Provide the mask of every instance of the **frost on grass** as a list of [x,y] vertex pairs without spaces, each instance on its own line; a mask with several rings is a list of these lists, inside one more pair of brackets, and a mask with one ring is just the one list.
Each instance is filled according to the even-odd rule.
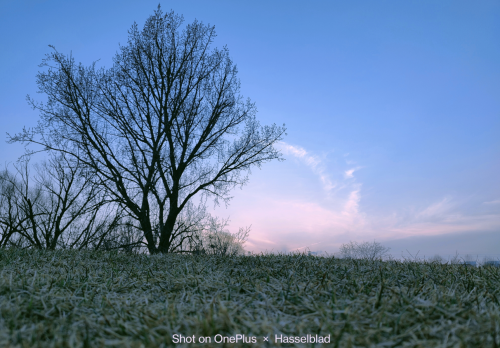
[[[172,343],[173,334],[205,336],[244,334],[257,337],[262,343],[262,336],[285,335],[290,336],[331,335],[331,347],[389,347],[393,346],[424,347],[494,347],[500,344],[499,312],[500,267],[475,268],[432,262],[385,262],[364,260],[315,257],[304,255],[265,255],[222,257],[215,255],[158,255],[152,256],[107,252],[41,251],[8,249],[0,251],[0,347],[139,347],[184,346]],[[197,344],[185,344],[191,348]]]

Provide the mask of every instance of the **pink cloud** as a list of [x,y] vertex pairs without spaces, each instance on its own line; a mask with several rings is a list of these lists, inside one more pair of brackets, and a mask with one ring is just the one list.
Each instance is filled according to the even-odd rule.
[[[292,162],[282,170],[292,172],[301,162],[311,169],[311,177],[294,177],[298,182],[293,182],[287,189],[286,195],[282,195],[276,187],[266,186],[266,177],[262,176],[259,183],[239,191],[228,210],[219,212],[224,215],[229,214],[231,218],[230,229],[236,231],[239,227],[252,225],[250,237],[245,249],[257,252],[268,250],[280,251],[310,248],[335,253],[341,244],[351,241],[392,240],[415,236],[431,236],[472,231],[491,231],[500,229],[500,214],[487,214],[467,215],[462,212],[461,206],[464,202],[446,196],[418,209],[403,207],[388,215],[368,215],[363,210],[362,184],[352,178],[352,173],[360,167],[347,170],[349,180],[338,184],[334,191],[327,185],[330,175],[324,162],[321,158],[300,147],[284,143],[280,145],[284,153],[300,159],[300,163]],[[313,187],[314,179],[322,184],[322,189],[315,194],[304,194],[297,187],[307,189],[308,185]],[[342,175],[343,171],[338,169],[338,173]]]

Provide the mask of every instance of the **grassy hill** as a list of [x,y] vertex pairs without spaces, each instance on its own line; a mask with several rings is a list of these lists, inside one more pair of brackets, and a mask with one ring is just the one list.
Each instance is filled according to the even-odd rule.
[[[329,344],[315,344],[316,347],[500,347],[500,267],[479,268],[431,263],[348,260],[300,255],[258,255],[227,258],[204,255],[166,255],[152,256],[105,252],[48,251],[32,250],[0,250],[0,347],[158,347],[165,346],[188,347],[239,347],[284,346],[311,347],[314,343],[280,343],[275,341],[328,340]],[[195,342],[210,338],[211,343],[189,343],[194,338]]]

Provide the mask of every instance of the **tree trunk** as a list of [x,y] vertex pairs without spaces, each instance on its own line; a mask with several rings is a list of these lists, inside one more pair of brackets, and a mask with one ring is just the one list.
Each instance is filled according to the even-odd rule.
[[141,228],[147,241],[147,246],[150,253],[151,254],[156,254],[158,251],[156,247],[154,237],[152,231],[151,223],[148,216],[145,214],[141,214],[140,222]]
[[164,253],[168,253],[172,242],[171,238],[174,231],[175,223],[177,219],[178,213],[177,209],[170,209],[167,219],[164,225],[160,235],[159,252]]

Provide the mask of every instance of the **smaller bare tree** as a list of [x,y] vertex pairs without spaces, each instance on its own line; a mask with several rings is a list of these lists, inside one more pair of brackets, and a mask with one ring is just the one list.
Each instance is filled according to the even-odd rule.
[[344,244],[340,247],[340,252],[343,258],[366,259],[370,260],[381,259],[385,257],[389,256],[388,252],[390,249],[383,246],[379,243],[374,241],[373,243],[368,242],[364,242],[360,244],[351,241],[350,243]]
[[444,262],[443,256],[442,258],[439,254],[437,254],[427,260],[431,263],[436,263],[440,264]]
[[[63,153],[55,155],[40,165],[36,166],[37,172],[36,181],[43,192],[44,198],[39,206],[40,215],[39,224],[36,229],[32,228],[32,232],[36,246],[54,250],[60,241],[70,247],[74,247],[77,243],[83,241],[79,235],[74,241],[68,239],[62,240],[63,235],[69,235],[88,230],[96,220],[99,210],[106,202],[99,187],[88,180],[82,171],[78,161],[71,160]],[[36,238],[37,231],[41,238]]]
[[[10,196],[7,201],[11,206],[8,213],[3,221],[5,228],[9,231],[6,235],[10,234],[8,241],[6,240],[4,246],[10,246],[23,248],[42,244],[38,237],[40,216],[44,214],[39,209],[44,198],[43,192],[40,185],[32,185],[30,173],[29,160],[25,160],[13,165],[17,172],[11,175],[6,168],[3,178],[4,184],[9,189],[5,192]],[[14,211],[18,219],[11,219]],[[31,235],[28,231],[32,231]]]
[[195,242],[192,248],[192,252],[196,254],[208,254],[222,256],[230,256],[243,255],[244,251],[243,244],[247,241],[251,226],[244,228],[239,228],[239,232],[233,233],[229,232],[226,228],[230,219],[221,219],[208,215],[205,220],[205,224],[198,234],[194,235],[193,239]]
[[17,245],[19,241],[19,237],[18,233],[23,227],[28,217],[21,208],[19,197],[17,190],[20,184],[15,176],[6,169],[0,173],[0,247],[4,247]]
[[[102,247],[106,238],[112,231],[116,231],[122,218],[121,210],[115,203],[112,207],[100,187],[87,178],[86,174],[79,165],[78,161],[71,160],[64,154],[52,154],[49,160],[39,165],[30,166],[28,157],[14,165],[15,171],[13,175],[6,169],[0,177],[0,226],[2,234],[0,241],[0,246],[32,247],[41,249],[72,248],[80,249],[92,247]],[[35,174],[30,173],[34,168]]]

